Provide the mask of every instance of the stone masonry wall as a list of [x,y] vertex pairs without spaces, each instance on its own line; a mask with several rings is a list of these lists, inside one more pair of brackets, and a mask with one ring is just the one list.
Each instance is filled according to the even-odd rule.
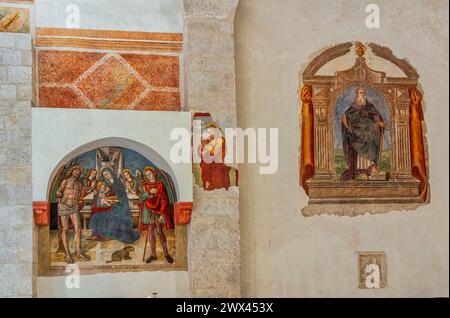
[[32,75],[32,62],[31,39],[30,33],[12,33],[0,31],[0,221],[0,297],[31,297],[33,293],[32,281],[33,255],[33,230],[31,196],[31,125]]
[[[222,127],[236,127],[235,73],[234,52],[234,15],[239,0],[184,0],[185,22],[184,30],[185,62],[184,66],[185,76],[185,100],[187,108],[193,112],[198,111],[209,112],[217,123]],[[228,191],[224,189],[210,191],[206,191],[196,186],[194,190],[194,205],[188,235],[188,260],[191,297],[237,297],[241,296],[240,277],[240,241],[238,200],[239,192],[238,187],[231,187]]]

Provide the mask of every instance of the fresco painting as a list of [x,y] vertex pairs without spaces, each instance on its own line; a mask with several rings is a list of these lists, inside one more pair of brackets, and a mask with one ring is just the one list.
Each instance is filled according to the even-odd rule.
[[201,159],[201,163],[193,163],[193,169],[195,184],[206,191],[211,191],[219,189],[223,189],[227,190],[232,186],[238,186],[239,178],[238,170],[230,166],[225,163],[226,145],[223,129],[215,122],[209,113],[199,113],[194,114],[193,120],[197,120],[201,122],[201,129],[202,133],[200,146],[196,149]]
[[38,50],[39,102],[40,107],[75,108],[88,108],[105,109],[175,111],[179,111],[181,106],[179,86],[179,58],[175,56],[168,56],[144,54],[124,54],[54,50],[43,50]]
[[388,108],[382,96],[375,90],[363,84],[352,86],[342,93],[337,99],[335,107],[334,124],[334,134],[335,160],[336,172],[340,177],[341,180],[387,180],[389,177],[391,156],[390,155],[390,135],[388,130],[390,117]]
[[29,10],[30,9],[26,8],[6,7],[0,6],[0,32],[26,33],[30,32]]
[[[389,212],[393,206],[403,209],[414,209],[429,202],[429,191],[425,139],[422,128],[424,124],[421,105],[422,95],[418,82],[419,74],[406,60],[397,58],[389,48],[372,43],[365,44],[357,41],[334,45],[324,50],[309,63],[303,72],[303,84],[299,92],[301,111],[300,183],[309,197],[309,204],[301,212],[306,216],[327,213],[352,216],[360,214]],[[344,56],[350,58],[353,54],[354,65],[347,69],[341,69],[341,64],[335,60]],[[328,73],[319,71],[327,66]]]
[[171,266],[175,263],[174,204],[176,197],[174,185],[169,175],[140,154],[130,149],[110,146],[98,148],[87,152],[70,160],[60,167],[51,185],[50,196],[50,264],[52,269],[58,269],[75,262],[82,268],[129,268],[135,266],[145,267],[158,266]]

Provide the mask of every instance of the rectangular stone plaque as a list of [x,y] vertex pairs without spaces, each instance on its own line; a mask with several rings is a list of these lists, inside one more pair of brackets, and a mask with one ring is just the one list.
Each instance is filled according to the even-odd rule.
[[358,280],[359,288],[364,289],[371,289],[386,288],[387,282],[386,255],[382,252],[359,252],[358,255]]

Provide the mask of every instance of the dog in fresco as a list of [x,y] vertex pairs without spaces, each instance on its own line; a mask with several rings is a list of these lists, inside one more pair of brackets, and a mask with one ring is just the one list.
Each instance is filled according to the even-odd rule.
[[105,262],[108,263],[106,264],[113,262],[120,262],[123,260],[127,260],[132,259],[130,256],[130,252],[134,251],[136,249],[132,246],[128,245],[119,250],[114,251],[111,256],[111,260]]

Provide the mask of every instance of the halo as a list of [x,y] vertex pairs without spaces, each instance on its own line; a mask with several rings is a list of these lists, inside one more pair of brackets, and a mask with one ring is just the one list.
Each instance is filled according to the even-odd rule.
[[143,170],[145,176],[145,172],[149,170],[152,171],[155,176],[157,176],[158,173],[157,172],[155,168],[151,166],[145,166]]

